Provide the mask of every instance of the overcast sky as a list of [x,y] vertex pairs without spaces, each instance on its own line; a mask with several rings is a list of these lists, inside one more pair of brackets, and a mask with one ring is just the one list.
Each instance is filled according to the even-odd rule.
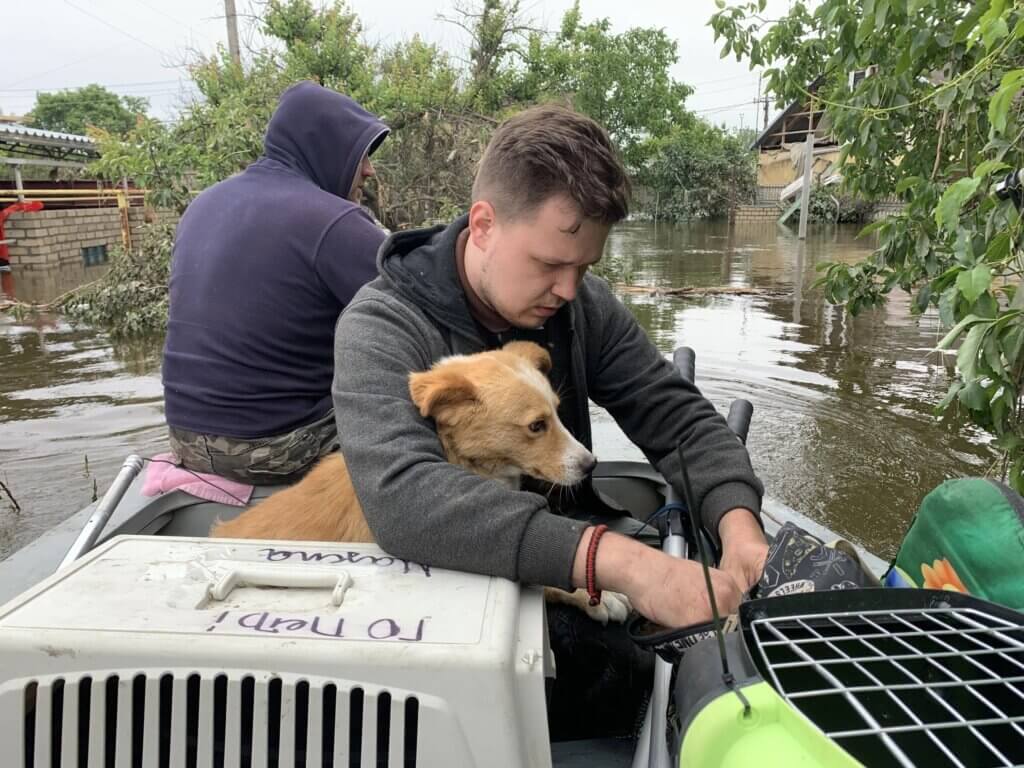
[[[32,0],[25,2],[2,1],[4,67],[0,67],[0,114],[22,114],[31,109],[37,92],[99,83],[118,93],[149,98],[152,113],[163,119],[171,118],[192,91],[183,64],[191,51],[209,52],[227,40],[223,0]],[[696,89],[687,105],[715,122],[735,126],[760,126],[757,106],[758,74],[732,57],[722,60],[707,21],[715,10],[714,0],[581,0],[584,21],[608,16],[617,32],[635,26],[663,27],[679,45],[679,61],[673,75]],[[362,19],[368,41],[386,44],[404,40],[417,33],[455,53],[463,51],[466,40],[462,31],[437,19],[437,14],[451,10],[451,2],[414,0],[349,0],[348,4]],[[524,0],[528,17],[553,30],[573,0]],[[236,0],[242,41],[257,45],[259,38],[248,17],[259,4],[253,0]],[[770,0],[768,14],[786,10],[789,0]]]

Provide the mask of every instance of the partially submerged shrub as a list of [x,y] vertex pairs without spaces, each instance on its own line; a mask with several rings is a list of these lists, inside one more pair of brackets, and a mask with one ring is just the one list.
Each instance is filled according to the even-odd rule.
[[168,282],[174,231],[174,224],[146,224],[133,250],[127,250],[120,246],[113,249],[109,271],[101,278],[68,295],[60,301],[59,308],[72,318],[103,328],[115,337],[145,336],[165,332],[168,309]]

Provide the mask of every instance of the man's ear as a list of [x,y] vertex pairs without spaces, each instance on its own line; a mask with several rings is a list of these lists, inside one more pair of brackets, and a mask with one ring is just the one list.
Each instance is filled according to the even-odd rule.
[[545,375],[549,373],[552,367],[552,361],[549,352],[541,346],[533,342],[519,341],[508,342],[501,350],[510,352],[524,358]]
[[496,222],[496,214],[493,205],[485,200],[478,200],[472,204],[469,213],[469,221],[468,226],[471,239],[475,247],[481,250],[485,250]]
[[454,425],[458,419],[460,406],[472,405],[477,399],[476,388],[463,373],[441,365],[425,372],[412,373],[409,378],[409,389],[412,400],[424,418],[432,418],[439,424]]

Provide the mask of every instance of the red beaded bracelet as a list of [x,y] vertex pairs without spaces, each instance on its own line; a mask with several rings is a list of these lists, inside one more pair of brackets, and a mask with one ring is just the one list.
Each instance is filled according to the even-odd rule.
[[599,604],[601,600],[601,592],[596,585],[596,556],[598,544],[602,536],[608,529],[607,525],[601,524],[594,528],[588,547],[586,559],[586,588],[589,598],[589,605],[594,606]]

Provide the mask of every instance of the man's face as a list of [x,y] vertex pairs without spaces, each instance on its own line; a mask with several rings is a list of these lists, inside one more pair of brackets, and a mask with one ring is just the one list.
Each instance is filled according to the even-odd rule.
[[583,218],[576,204],[564,196],[556,196],[549,199],[535,210],[513,220],[503,219],[487,201],[477,201],[470,210],[470,236],[466,257],[467,277],[480,298],[513,326],[533,329],[544,324],[562,306],[573,299],[587,269],[601,258],[610,227],[598,221]]
[[361,203],[363,195],[363,188],[368,179],[375,175],[375,170],[370,160],[368,155],[364,155],[357,169],[348,197],[349,200],[357,204]]

